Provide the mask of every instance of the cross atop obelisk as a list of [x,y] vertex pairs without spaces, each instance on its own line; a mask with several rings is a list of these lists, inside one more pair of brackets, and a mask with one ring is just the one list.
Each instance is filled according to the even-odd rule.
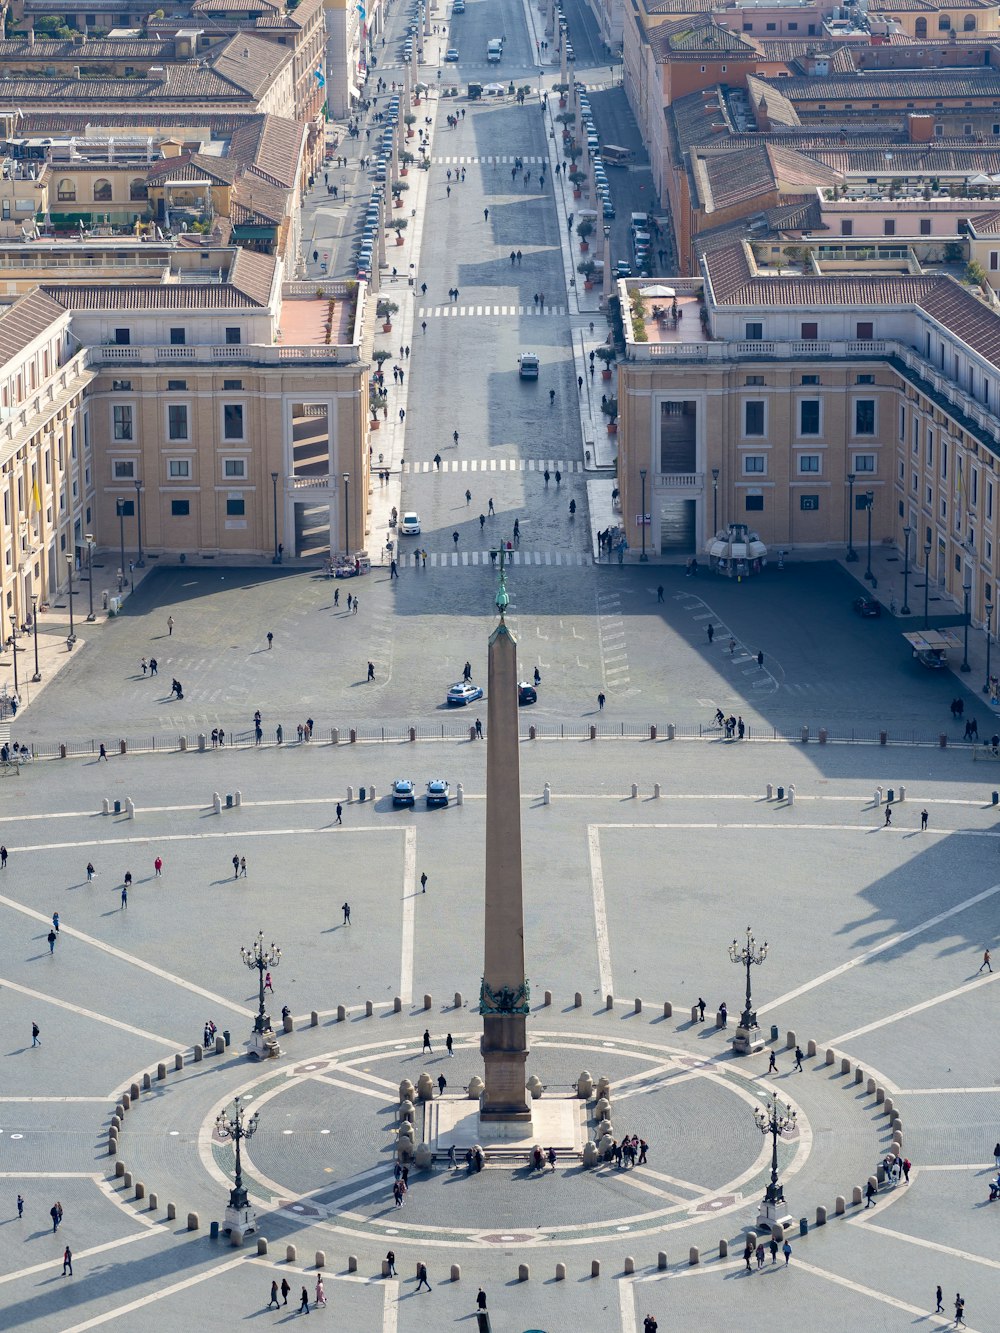
[[524,934],[520,808],[519,752],[516,642],[504,618],[510,600],[506,589],[505,550],[500,549],[498,588],[495,601],[500,621],[489,638],[488,667],[487,798],[484,972],[479,1003],[484,1026],[481,1048],[485,1064],[485,1091],[481,1100],[480,1119],[496,1121],[523,1121],[532,1119],[525,1084],[526,1036],[529,990],[524,971]]

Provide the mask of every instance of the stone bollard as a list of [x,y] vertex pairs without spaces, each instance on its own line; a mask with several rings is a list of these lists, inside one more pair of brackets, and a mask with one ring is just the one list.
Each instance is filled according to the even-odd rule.
[[340,738],[339,733],[340,729],[337,727],[331,728],[331,744],[335,746],[339,745]]
[[898,796],[897,798],[899,802],[905,801],[906,791],[906,786],[900,785]]
[[835,1064],[836,1055],[834,1049],[828,1048],[825,1055],[825,1064],[829,1066]]
[[788,788],[787,801],[787,806],[794,806],[795,800],[795,788],[794,784],[790,784]]
[[689,1251],[689,1265],[692,1266],[699,1264],[700,1260],[700,1252],[698,1247],[692,1246]]
[[202,1062],[204,1054],[202,1044],[199,1042],[194,1045],[193,1050],[194,1063]]
[[373,1016],[373,1002],[369,999],[365,1004],[365,1013],[367,1017]]
[[258,1237],[257,1242],[257,1251],[258,1255],[266,1255],[268,1252],[268,1240],[264,1237]]
[[189,1212],[187,1216],[187,1231],[193,1231],[198,1230],[200,1225],[199,1216],[196,1212]]
[[529,725],[528,734],[529,740],[536,740],[536,729],[533,724]]
[[582,993],[576,992],[574,995],[574,1007],[578,1008],[582,1006]]
[[638,796],[638,784],[632,782],[631,787],[631,795],[632,799],[636,799]]
[[856,1084],[860,1084],[864,1081],[865,1077],[864,1071],[862,1067],[858,1066],[855,1068],[854,1083]]
[[874,1078],[870,1077],[867,1079],[866,1092],[870,1095],[874,1094],[876,1090],[876,1083]]
[[154,1192],[150,1192],[148,1198],[148,1207],[150,1211],[155,1211],[158,1207],[158,1195]]
[[463,998],[462,993],[456,991],[454,994],[454,1003],[453,1007],[460,1010],[463,1006]]
[[234,803],[235,807],[240,807],[242,802],[242,795],[240,790],[236,789],[234,793]]
[[475,741],[476,737],[476,730],[474,725],[469,725],[469,734],[468,739],[471,741]]
[[296,1261],[296,1246],[291,1244],[286,1246],[286,1262],[293,1265]]
[[725,1025],[723,1017],[721,1010],[716,1012],[715,1024],[717,1028],[721,1028]]
[[106,815],[110,814],[110,802],[108,798],[104,798],[102,801],[102,814]]
[[861,1203],[863,1196],[863,1192],[861,1187],[857,1185],[852,1187],[852,1205],[858,1205]]
[[288,1014],[283,1017],[283,1030],[285,1034],[294,1032],[294,1021],[291,1014]]
[[591,724],[589,728],[589,739],[592,741],[596,740],[597,729],[595,725]]
[[400,1013],[402,1008],[402,1002],[401,997],[395,995],[393,1002],[393,1013]]
[[[121,1104],[123,1112],[129,1109],[131,1102],[130,1093],[122,1093],[121,1098]],[[887,1109],[891,1109],[891,1106]]]
[[353,786],[348,786],[346,789],[346,799],[347,803],[352,803],[354,799],[354,790]]
[[817,1053],[817,1045],[814,1039],[810,1039],[807,1043],[806,1052],[809,1057],[815,1057]]
[[123,1187],[126,1189],[131,1189],[133,1184],[133,1178],[132,1173],[125,1169],[122,1179]]
[[668,1018],[672,1017],[672,1003],[668,1001],[665,1001],[663,1007],[663,1014],[664,1018]]
[[353,727],[349,729],[349,742],[354,745],[357,741],[357,729]]
[[659,1251],[657,1258],[657,1267],[659,1271],[665,1271],[667,1268],[667,1256],[665,1251]]
[[453,1282],[457,1282],[461,1280],[461,1266],[458,1264],[452,1264],[450,1270],[450,1280]]
[[653,793],[653,799],[659,799],[661,795],[661,784],[657,782],[654,784]]
[[601,1266],[600,1260],[594,1259],[591,1264],[591,1276],[595,1278],[600,1276]]
[[526,1264],[520,1264],[518,1267],[518,1281],[523,1282],[528,1281],[530,1277],[530,1267]]
[[721,1238],[719,1242],[719,1259],[728,1257],[729,1245],[727,1239]]
[[640,997],[636,997],[634,1001],[634,1012],[638,1014],[642,1012],[642,1000]]
[[222,1054],[225,1049],[225,1040],[223,1036],[217,1034],[215,1041],[215,1054]]
[[127,819],[134,820],[135,816],[135,806],[132,798],[126,798],[125,807]]
[[807,743],[809,739],[809,729],[808,725],[803,725],[801,729],[801,739],[802,743]]
[[752,1230],[747,1233],[747,1242],[754,1248],[756,1247],[758,1238],[758,1233]]
[[175,1052],[175,1072],[184,1068],[184,1056],[182,1052]]
[[456,803],[459,807],[464,805],[464,786],[462,783],[458,783],[456,787]]
[[373,783],[369,789],[369,800],[375,801],[377,797],[376,788]]
[[818,1205],[816,1211],[816,1227],[826,1225],[827,1219],[827,1208],[823,1205]]
[[609,994],[606,997],[606,1010],[612,1010],[614,1001],[613,1000],[613,996]]
[[337,1010],[337,1022],[342,1022],[346,1021],[346,1007],[343,1005],[338,1005]]
[[121,1128],[122,1122],[121,1117],[116,1114],[112,1118],[110,1124],[109,1132],[113,1132],[117,1135],[118,1130]]
[[876,1102],[878,1104],[884,1104],[886,1097],[885,1090],[879,1086],[876,1086],[875,1092]]
[[389,1277],[389,1265],[388,1260],[384,1259],[381,1262],[381,1276],[385,1278]]
[[108,1151],[108,1155],[116,1158],[118,1150],[118,1142],[116,1138],[109,1138]]
[[818,734],[819,744],[826,744],[828,737],[828,732],[826,728],[820,728]]
[[649,730],[649,739],[654,742],[657,738],[657,728],[655,724],[651,724]]
[[835,1215],[843,1215],[846,1210],[846,1204],[844,1196],[837,1196],[835,1200]]
[[423,1007],[425,1011],[431,1009],[432,1005],[432,995],[424,993],[423,1002]]
[[893,1100],[887,1096],[884,1099],[883,1107],[885,1115],[891,1116],[893,1109]]
[[766,785],[766,799],[769,801],[773,799],[773,784],[769,782]]
[[138,1083],[131,1083],[129,1096],[130,1094],[131,1101],[136,1102],[139,1100],[140,1094],[140,1089]]
[[551,1006],[552,1002],[552,995],[551,991],[545,990],[543,998],[543,1002],[545,1007]]
[[634,1274],[635,1268],[634,1258],[630,1256],[626,1256],[624,1260],[624,1274],[629,1275]]
[[243,1246],[244,1234],[243,1230],[239,1227],[233,1227],[230,1233],[230,1243],[232,1247],[239,1248]]
[[212,801],[214,814],[220,815],[222,810],[221,794],[214,791]]
[[667,739],[672,742],[675,738],[676,732],[675,724],[670,722],[667,726]]
[[543,805],[549,805],[551,802],[551,788],[550,783],[546,782],[543,789]]
[[137,1201],[145,1198],[146,1192],[145,1186],[143,1182],[136,1182],[134,1189],[134,1196]]
[[168,1202],[167,1207],[167,1220],[170,1221],[176,1220],[176,1204],[172,1202]]
[[[348,1272],[351,1273],[357,1272],[358,1264],[357,1256],[353,1255],[348,1255]],[[319,1255],[317,1255],[317,1262],[316,1267],[320,1268],[324,1265],[319,1262]]]
[[186,736],[183,735],[179,737],[179,748],[181,752],[186,752],[188,747],[188,742]]
[[563,1281],[566,1277],[566,1264],[561,1262],[556,1264],[555,1275],[555,1281]]
[[775,1222],[771,1224],[770,1231],[771,1240],[780,1243],[784,1240],[784,1227],[779,1223]]
[[699,1009],[697,1005],[691,1007],[691,1022],[696,1024],[699,1020]]
[[797,1044],[797,1037],[794,1031],[789,1030],[786,1035],[786,1049],[793,1049]]
[[124,1176],[125,1172],[125,1164],[120,1160],[115,1163],[115,1174],[116,1178],[120,1178]]

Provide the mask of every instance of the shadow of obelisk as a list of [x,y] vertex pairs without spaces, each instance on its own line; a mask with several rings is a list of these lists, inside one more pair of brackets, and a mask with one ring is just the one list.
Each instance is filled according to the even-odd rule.
[[484,1026],[481,1048],[485,1064],[485,1088],[480,1105],[480,1121],[521,1122],[532,1120],[526,1089],[526,1024],[529,990],[524,971],[524,932],[520,809],[517,644],[504,618],[509,599],[502,550],[496,606],[501,619],[489,639],[488,662],[487,803],[486,840],[484,972],[479,1003]]

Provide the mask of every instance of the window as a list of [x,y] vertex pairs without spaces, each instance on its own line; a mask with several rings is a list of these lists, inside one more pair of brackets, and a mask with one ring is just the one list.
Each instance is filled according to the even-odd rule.
[[[923,236],[928,236],[932,234],[931,218],[923,218],[919,220],[919,234]],[[997,127],[997,132],[1000,132],[1000,126]]]
[[236,379],[223,379],[223,391],[242,391],[242,380]]
[[[869,385],[874,384],[875,378],[873,374],[858,374],[856,377],[856,384],[861,385]],[[902,437],[902,419],[901,421],[901,439]]]
[[186,391],[187,387],[187,380],[168,380],[167,385],[168,391]]
[[885,219],[883,222],[883,232],[885,236],[895,236],[895,220],[891,219]]
[[245,513],[245,500],[241,497],[229,497],[226,502],[226,512],[227,516],[243,516]]
[[765,432],[765,405],[763,401],[757,400],[751,400],[744,403],[744,435],[749,436],[763,436]]
[[227,326],[225,332],[227,345],[239,345],[241,342],[241,329],[237,326]]
[[769,22],[765,24],[767,32],[772,32],[776,31],[777,27],[776,23]]
[[223,411],[224,429],[223,433],[226,440],[240,440],[244,439],[243,406],[239,404],[224,404]]
[[172,459],[168,461],[168,476],[172,479],[186,479],[190,477],[190,461],[186,459]]
[[799,474],[817,474],[821,471],[819,455],[799,455]]
[[747,512],[763,511],[764,507],[764,499],[763,495],[759,495],[747,494],[745,501],[745,508]]
[[758,341],[763,339],[763,325],[759,322],[749,322],[745,324],[745,331],[744,338],[748,341]]
[[928,428],[926,440],[926,462],[928,467],[932,467],[934,459],[934,443],[932,431]]
[[129,193],[130,201],[135,202],[142,202],[147,200],[147,189],[146,182],[141,179],[134,179],[130,182]]
[[[944,129],[943,124],[935,124],[934,129],[934,133],[936,137],[943,137]],[[920,21],[918,19],[918,27]]]
[[135,514],[135,500],[120,498],[116,500],[116,517],[120,514],[125,517],[133,517]]
[[133,437],[133,410],[131,405],[125,404],[116,404],[113,408],[113,436],[116,441],[131,441]]
[[990,252],[989,263],[989,267],[991,271],[996,271],[1000,265],[998,262],[998,258],[1000,258],[1000,254],[995,250]]
[[134,479],[135,473],[135,465],[133,460],[114,460],[113,465],[113,476],[115,480],[130,480]]
[[819,508],[819,496],[802,494],[800,497],[800,510],[805,511],[817,511]]
[[94,182],[93,189],[93,197],[95,202],[111,202],[112,198],[112,186],[110,180],[104,178],[100,178]]
[[840,234],[844,237],[853,237],[853,221],[849,219],[841,219],[840,224]]
[[855,402],[855,427],[854,434],[859,435],[871,435],[875,433],[875,400],[861,399]]
[[130,345],[130,329],[119,327],[115,329],[115,344],[121,346]]
[[760,387],[764,385],[764,377],[760,375],[749,375],[745,377],[745,385],[749,387]]
[[183,441],[188,439],[188,407],[183,404],[169,404],[168,409],[168,438],[173,441]]
[[764,456],[760,455],[746,455],[743,459],[743,468],[744,474],[758,474],[762,475],[766,473],[766,461]]
[[951,26],[950,16],[946,14],[940,14],[938,22],[938,27],[940,31],[948,31]]
[[171,516],[178,517],[183,516],[185,517],[190,515],[190,501],[185,499],[175,499],[171,501]]
[[818,324],[814,322],[802,322],[800,329],[800,338],[803,340],[818,340]]
[[112,380],[112,390],[119,392],[130,392],[132,388],[132,382],[129,380]]
[[808,375],[802,375],[800,381],[803,386],[808,385],[819,385],[821,380],[819,375],[810,374]]
[[855,338],[860,341],[871,341],[874,337],[874,330],[872,321],[861,321],[856,323]]
[[976,16],[971,14],[965,14],[963,20],[963,31],[968,32],[976,31]]
[[246,474],[246,465],[244,459],[225,459],[223,465],[225,478],[243,478]]
[[171,327],[169,333],[171,345],[184,345],[186,342],[186,333],[184,327]]
[[74,181],[69,178],[65,178],[59,181],[57,188],[57,200],[60,202],[76,202],[76,186]]
[[874,473],[876,470],[876,464],[875,455],[869,454],[854,455],[854,471],[857,473]]
[[986,518],[991,521],[993,517],[993,483],[988,481],[987,485],[986,508]]
[[807,399],[800,402],[799,407],[799,435],[818,435],[820,431],[820,400]]

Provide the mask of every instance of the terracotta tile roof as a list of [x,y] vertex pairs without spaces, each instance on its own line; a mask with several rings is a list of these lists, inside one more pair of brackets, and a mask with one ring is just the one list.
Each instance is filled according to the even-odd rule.
[[[892,174],[899,176],[923,173],[1000,174],[1000,146],[994,148],[991,144],[950,147],[936,141],[925,145],[901,145],[892,148]],[[826,148],[815,148],[808,150],[811,156],[843,174],[886,172],[885,152],[875,148],[840,149],[832,147]]]
[[[195,311],[260,308],[263,304],[235,286],[231,277],[229,282],[203,285],[181,284],[144,285],[140,284],[110,285],[81,285],[65,286],[45,285],[44,290],[60,306],[68,310],[107,311],[138,311],[161,310],[182,312],[186,310]],[[237,256],[244,256],[249,252],[239,251]]]
[[665,60],[675,53],[724,53],[728,55],[742,53],[752,59],[757,54],[753,42],[737,32],[716,23],[711,14],[700,14],[693,17],[665,23],[655,28],[649,35],[650,46],[656,59]]
[[156,185],[171,181],[196,180],[222,185],[233,183],[238,173],[240,166],[225,159],[199,153],[184,153],[179,156],[163,159],[153,164],[146,174],[147,183]]
[[712,212],[740,205],[774,192],[801,193],[819,186],[828,186],[840,182],[841,176],[813,158],[771,143],[766,143],[741,152],[723,152],[707,151],[696,156],[692,163],[692,170],[698,183],[701,202],[705,212]]
[[1000,234],[1000,210],[992,210],[972,216],[969,220],[971,228],[977,236],[994,235]]
[[141,59],[156,61],[175,58],[175,46],[172,40],[153,40],[137,38],[119,39],[92,39],[81,45],[70,40],[36,41],[33,45],[25,38],[0,39],[0,60],[30,60],[42,67],[47,62],[55,60],[71,60],[75,63],[86,65],[94,60]]
[[[698,254],[731,247],[734,241],[755,240],[800,234],[805,231],[813,232],[822,228],[822,212],[818,199],[810,198],[781,204],[699,233],[692,241]],[[763,226],[753,226],[760,221]]]
[[272,287],[274,283],[277,265],[277,261],[273,256],[257,254],[250,251],[241,249],[235,255],[229,276],[229,284],[254,304],[261,307],[267,307],[270,301]]
[[814,102],[819,100],[846,101],[889,100],[908,99],[916,101],[938,98],[992,98],[1000,96],[1000,70],[983,67],[956,67],[915,71],[870,70],[824,76],[796,76],[779,79],[763,78],[755,81],[790,101]]
[[229,143],[228,156],[263,177],[288,188],[295,187],[306,129],[301,123],[272,115],[257,117],[234,130]]
[[959,6],[948,3],[948,0],[871,0],[870,6],[871,12],[922,12],[931,11],[936,12],[942,9],[990,9],[995,7],[995,0],[968,0],[962,0]]
[[91,127],[108,129],[125,128],[137,133],[187,127],[195,129],[209,128],[213,138],[226,138],[244,119],[257,114],[248,108],[229,108],[223,113],[206,110],[186,112],[178,109],[143,110],[139,122],[135,112],[122,113],[97,107],[81,112],[50,111],[44,109],[23,111],[18,130],[23,136],[84,134]]
[[[777,80],[766,80],[755,75],[747,75],[746,83],[748,96],[752,106],[759,117],[766,113],[767,121],[773,126],[782,126],[797,128],[800,123],[799,116],[791,102],[783,94],[776,85]],[[781,88],[793,81],[793,79],[781,79]]]
[[65,313],[64,309],[41,290],[37,289],[0,308],[0,364],[7,362],[27,347]]
[[195,0],[191,7],[192,14],[212,14],[261,13],[268,10],[280,9],[282,5],[281,0]]
[[672,126],[679,151],[682,155],[695,145],[709,145],[719,137],[726,140],[734,130],[722,88],[718,85],[676,100],[664,110]]
[[262,223],[280,223],[286,215],[289,193],[286,189],[271,184],[251,174],[244,174],[234,186],[230,206],[230,218],[235,225],[242,225],[254,221]]

